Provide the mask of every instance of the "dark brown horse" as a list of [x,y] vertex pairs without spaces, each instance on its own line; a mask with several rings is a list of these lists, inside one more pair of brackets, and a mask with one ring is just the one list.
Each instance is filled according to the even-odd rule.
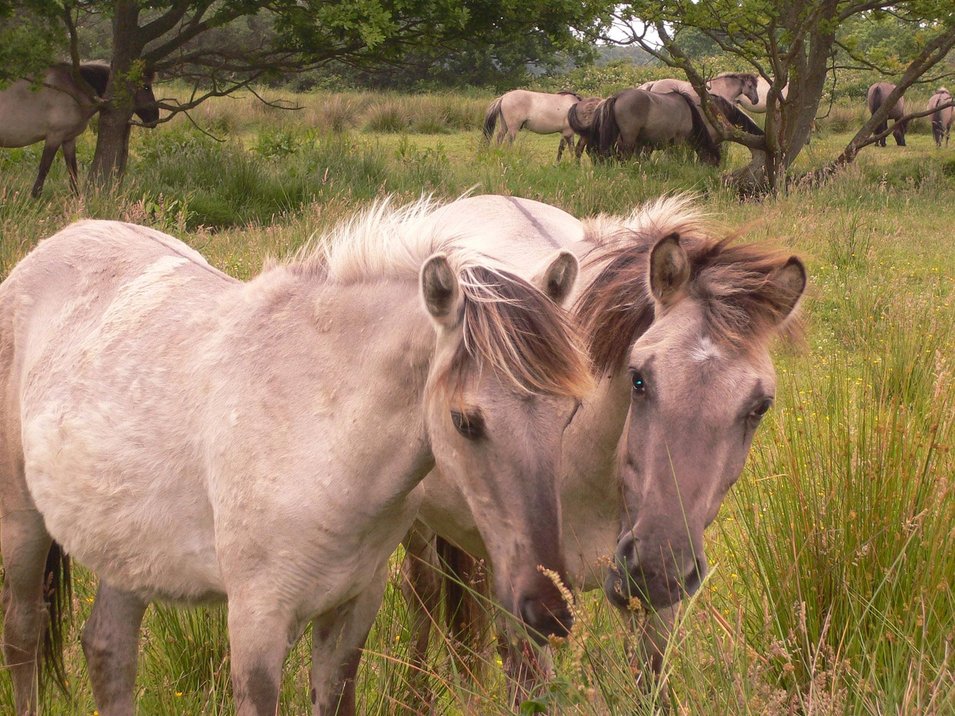
[[[633,155],[636,150],[645,155],[657,148],[680,142],[691,144],[701,162],[718,167],[722,158],[719,136],[704,115],[694,96],[680,92],[659,93],[636,89],[631,89],[618,93],[599,106],[591,131],[597,145],[596,155],[602,158],[614,156],[625,158]],[[762,135],[762,130],[746,115],[725,99],[711,94],[709,99],[719,115],[731,124],[753,134]]]
[[[894,124],[892,133],[898,146],[906,146],[905,137],[908,121],[900,121],[904,116],[905,112],[904,103],[904,97],[900,97],[889,113],[887,118],[874,130],[878,134],[886,131],[888,124],[888,119],[894,119]],[[888,82],[879,82],[870,86],[867,93],[867,105],[871,114],[875,114],[882,106],[890,93],[896,89],[896,85]],[[882,137],[877,143],[881,147],[886,147],[886,138]]]

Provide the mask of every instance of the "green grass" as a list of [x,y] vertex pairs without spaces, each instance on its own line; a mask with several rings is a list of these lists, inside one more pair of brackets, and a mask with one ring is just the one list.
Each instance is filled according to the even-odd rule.
[[[113,218],[148,224],[182,237],[225,271],[245,279],[256,273],[267,255],[283,255],[372,199],[392,193],[408,201],[427,191],[451,199],[469,190],[513,194],[547,201],[578,215],[624,211],[663,192],[692,189],[725,231],[784,244],[807,259],[811,285],[804,305],[809,337],[803,350],[779,347],[777,407],[759,431],[747,468],[707,538],[713,574],[686,610],[667,659],[675,713],[940,714],[955,712],[953,653],[955,634],[955,458],[952,450],[955,409],[955,311],[954,300],[955,150],[936,150],[928,134],[914,133],[907,148],[869,148],[831,185],[757,203],[739,204],[714,171],[670,150],[638,165],[555,164],[557,138],[522,134],[513,147],[483,147],[478,127],[489,96],[455,95],[401,96],[352,93],[299,96],[300,112],[282,112],[239,100],[207,104],[196,117],[225,141],[216,142],[180,120],[151,131],[134,129],[130,174],[116,191],[71,198],[61,163],[55,165],[39,202],[28,197],[39,155],[36,148],[0,152],[0,276],[37,242],[78,217]],[[145,622],[138,692],[141,713],[231,714],[224,609],[186,610],[151,608]],[[556,654],[557,678],[535,697],[556,713],[651,713],[628,667],[625,621],[595,593],[580,597],[575,635]],[[408,617],[394,579],[367,646],[358,686],[362,713],[390,713],[413,699],[403,666],[409,650]],[[507,713],[506,689],[492,644],[478,652],[488,677],[478,685],[456,675],[448,644],[439,638],[432,643],[429,679],[441,713]],[[93,578],[80,571],[67,657],[73,700],[49,693],[43,713],[91,714],[94,709],[77,635],[94,593]],[[816,167],[837,154],[851,134],[856,108],[842,107],[799,159],[800,168]],[[289,656],[283,690],[283,713],[308,713],[308,637]],[[0,677],[0,712],[12,710],[9,680]],[[80,140],[81,168],[91,161],[93,136]],[[733,147],[724,170],[744,163],[745,151]]]

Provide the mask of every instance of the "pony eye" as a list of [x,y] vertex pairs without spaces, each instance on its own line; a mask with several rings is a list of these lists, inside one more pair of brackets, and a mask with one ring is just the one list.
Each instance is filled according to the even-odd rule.
[[762,401],[751,411],[750,416],[757,420],[767,413],[772,406],[773,402],[773,398],[767,398]]
[[646,381],[640,372],[634,372],[632,375],[632,384],[633,392],[640,395],[644,395],[646,392]]
[[483,420],[479,414],[468,415],[464,413],[456,411],[451,411],[451,420],[456,430],[463,436],[472,440],[482,437],[484,433],[484,429]]

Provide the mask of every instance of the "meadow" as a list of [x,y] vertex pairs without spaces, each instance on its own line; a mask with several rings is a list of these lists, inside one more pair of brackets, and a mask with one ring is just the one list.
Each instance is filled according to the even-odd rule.
[[[511,194],[546,201],[579,216],[622,212],[665,192],[694,191],[721,231],[750,240],[772,240],[805,258],[811,283],[802,308],[808,332],[804,346],[779,345],[774,353],[779,379],[776,405],[759,429],[746,470],[707,535],[711,573],[703,589],[687,605],[667,655],[674,714],[955,714],[955,245],[955,147],[936,150],[924,121],[910,134],[908,147],[869,148],[828,186],[744,204],[720,180],[721,172],[744,163],[746,151],[734,146],[720,171],[700,166],[679,150],[656,153],[650,161],[623,165],[555,164],[557,138],[523,134],[513,147],[483,147],[479,129],[490,94],[375,95],[367,92],[272,94],[303,108],[289,111],[256,103],[251,97],[210,101],[192,115],[205,134],[181,117],[154,130],[134,129],[129,174],[119,186],[71,197],[61,161],[54,166],[40,201],[29,199],[40,147],[0,152],[0,278],[38,241],[79,217],[110,218],[146,224],[180,237],[225,271],[242,279],[256,274],[267,256],[283,256],[377,197],[411,200],[426,192],[450,200],[466,192]],[[144,625],[138,686],[139,713],[231,714],[224,608],[183,610],[151,606]],[[627,662],[627,622],[596,593],[578,595],[575,633],[556,651],[556,678],[521,707],[523,713],[650,714],[656,708],[636,684]],[[398,585],[396,554],[395,575],[368,643],[359,678],[359,713],[388,714],[417,707],[407,680],[408,624]],[[474,655],[486,677],[478,684],[458,673],[449,643],[439,633],[433,641],[428,679],[436,694],[434,713],[508,714],[506,687],[492,643]],[[94,709],[78,635],[95,593],[94,578],[78,569],[66,659],[71,699],[49,689],[43,714],[92,714]],[[798,168],[819,166],[839,152],[864,114],[859,105],[837,104],[799,160]],[[307,635],[286,662],[282,713],[309,713]],[[9,679],[0,677],[0,712],[13,712]],[[88,132],[79,145],[81,172],[92,157],[94,136]]]

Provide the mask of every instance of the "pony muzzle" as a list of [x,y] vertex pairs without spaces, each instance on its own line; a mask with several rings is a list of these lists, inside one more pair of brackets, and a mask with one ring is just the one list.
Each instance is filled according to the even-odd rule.
[[685,552],[672,550],[672,559],[641,559],[638,554],[639,541],[629,534],[621,538],[616,551],[615,562],[605,582],[604,589],[610,601],[619,607],[630,608],[635,598],[644,606],[658,609],[671,606],[698,591],[707,572],[705,555],[695,556],[692,549]]

